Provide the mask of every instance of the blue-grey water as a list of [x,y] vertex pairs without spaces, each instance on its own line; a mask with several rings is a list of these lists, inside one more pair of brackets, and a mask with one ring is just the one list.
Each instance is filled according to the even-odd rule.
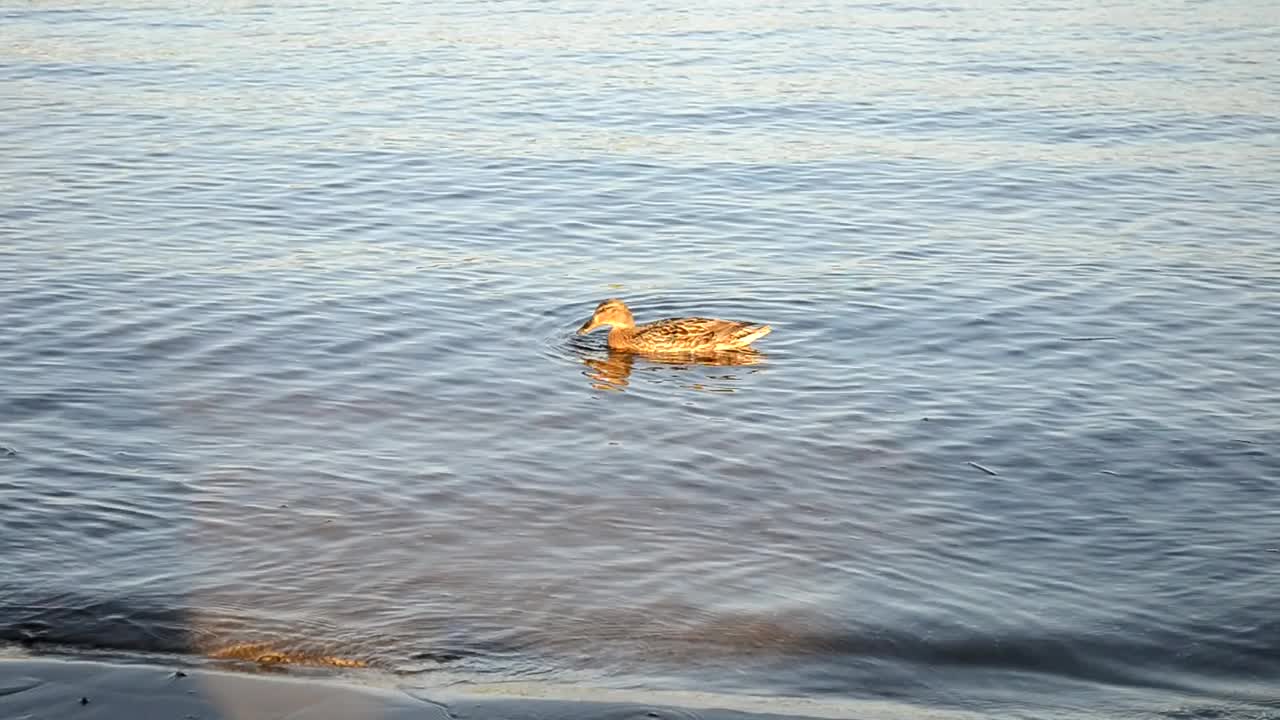
[[[202,658],[271,651],[284,658],[346,658],[420,686],[499,680],[847,701],[850,717],[872,717],[885,700],[924,712],[1026,717],[1277,718],[1280,700],[1280,4],[1252,0],[1097,2],[581,2],[145,3],[12,0],[0,7],[0,632],[6,651]],[[692,313],[773,324],[754,365],[663,364],[606,352],[602,335],[572,334],[601,298],[623,297],[643,320]]]

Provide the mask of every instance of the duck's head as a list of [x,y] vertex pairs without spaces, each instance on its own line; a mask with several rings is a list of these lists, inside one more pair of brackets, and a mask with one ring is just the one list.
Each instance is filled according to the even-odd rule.
[[579,328],[578,334],[588,334],[596,328],[602,326],[607,325],[617,328],[627,328],[634,327],[634,319],[631,312],[620,299],[610,298],[600,303],[596,308],[592,317]]

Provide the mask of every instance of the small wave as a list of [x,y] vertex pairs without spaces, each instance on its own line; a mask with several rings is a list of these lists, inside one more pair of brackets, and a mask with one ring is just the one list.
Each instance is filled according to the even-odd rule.
[[373,668],[411,675],[446,667],[459,671],[516,676],[572,667],[581,657],[599,665],[603,647],[615,670],[664,666],[690,673],[709,660],[784,662],[790,672],[821,674],[844,668],[923,666],[932,670],[999,671],[1028,673],[1106,685],[1203,692],[1210,682],[1220,687],[1243,678],[1273,677],[1280,669],[1280,624],[1253,628],[1247,637],[1200,642],[1190,637],[1164,636],[1135,628],[1122,635],[1084,632],[945,630],[916,627],[853,627],[806,614],[708,613],[677,607],[611,611],[560,620],[550,627],[500,631],[454,627],[450,637],[395,638],[353,638],[322,622],[294,622],[293,626],[267,627],[253,617],[232,609],[186,608],[178,598],[106,599],[68,593],[19,603],[0,599],[0,640],[38,652],[165,654],[264,666],[302,666],[337,669]]

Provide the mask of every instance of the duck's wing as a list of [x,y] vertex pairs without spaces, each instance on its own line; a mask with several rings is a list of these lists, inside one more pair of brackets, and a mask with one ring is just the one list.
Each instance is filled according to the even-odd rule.
[[729,350],[743,347],[772,331],[769,326],[745,322],[698,317],[662,319],[638,328],[633,341],[642,348],[681,350]]

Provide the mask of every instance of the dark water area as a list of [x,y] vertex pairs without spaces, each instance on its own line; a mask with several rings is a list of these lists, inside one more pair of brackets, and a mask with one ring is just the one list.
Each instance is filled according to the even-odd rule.
[[[505,2],[213,5],[16,3],[0,11],[0,653],[116,653],[330,665],[336,657],[421,687],[504,681],[847,701],[848,717],[876,717],[882,701],[942,717],[1280,717],[1280,65],[1280,13],[1272,3],[1144,1],[1124,7],[867,3],[549,4]],[[624,297],[642,321],[688,313],[772,324],[750,363],[667,363],[608,352],[602,335],[574,335],[599,300]]]

